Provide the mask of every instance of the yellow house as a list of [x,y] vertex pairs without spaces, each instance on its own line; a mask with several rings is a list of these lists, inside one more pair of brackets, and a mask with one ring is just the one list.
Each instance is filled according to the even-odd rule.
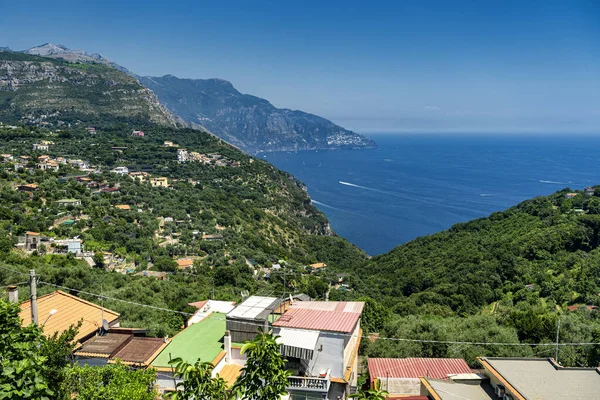
[[141,182],[145,182],[146,180],[149,176],[149,174],[145,172],[131,172],[127,175],[130,177],[135,180],[136,179],[140,181]]
[[166,177],[159,177],[157,178],[150,178],[150,182],[153,187],[163,187],[167,188],[169,187],[168,180]]

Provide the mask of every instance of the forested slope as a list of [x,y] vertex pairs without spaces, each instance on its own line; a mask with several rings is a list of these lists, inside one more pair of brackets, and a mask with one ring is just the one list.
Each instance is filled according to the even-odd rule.
[[[312,205],[302,183],[264,161],[250,157],[211,135],[196,130],[122,124],[98,126],[94,134],[89,134],[86,125],[53,132],[45,128],[0,126],[0,152],[13,157],[0,166],[0,265],[25,273],[30,268],[36,268],[46,282],[179,311],[191,311],[185,304],[211,297],[239,301],[241,291],[272,293],[308,292],[314,297],[324,298],[331,275],[310,274],[304,266],[321,260],[338,269],[367,260],[364,253],[344,240],[334,236],[324,215]],[[80,237],[86,250],[94,253],[98,268],[92,269],[71,255],[58,255],[50,242],[30,256],[12,250],[13,246],[28,231],[40,232],[43,237],[58,239]],[[124,325],[148,327],[157,335],[174,334],[183,321],[181,315],[165,313],[107,300],[106,305],[121,313]],[[147,269],[172,273],[166,282],[103,271],[103,255],[117,265],[119,271],[133,273]],[[177,148],[211,157],[209,162],[178,162]],[[0,269],[0,280],[6,284],[22,280],[23,276]],[[195,266],[178,272],[174,259],[191,257]],[[41,169],[45,158],[61,161],[57,171]],[[263,269],[282,263],[286,271],[273,271],[269,279],[265,279]],[[143,179],[111,172],[117,166],[142,175]],[[153,187],[151,178],[166,178],[170,187]],[[89,170],[83,171],[71,163],[84,160],[90,164]],[[131,137],[132,127],[145,130],[145,137]],[[33,151],[33,144],[49,143],[47,151]],[[38,189],[31,191],[17,189],[26,184],[39,185]],[[60,205],[63,199],[77,199],[82,204]],[[43,286],[39,293],[51,292],[55,287]],[[219,237],[215,240],[204,239],[205,235]],[[177,144],[165,147],[165,141]]]
[[[599,242],[600,220],[600,197],[579,192],[573,199],[566,196],[572,190],[566,189],[547,197],[541,197],[526,201],[503,212],[492,213],[489,217],[455,225],[449,230],[417,239],[396,248],[387,254],[373,258],[363,267],[353,270],[357,292],[371,296],[383,304],[378,324],[381,336],[457,342],[550,343],[555,341],[559,317],[562,322],[559,341],[565,343],[587,343],[600,341],[600,314],[594,309],[600,302],[600,255]],[[553,348],[546,346],[518,346],[474,345],[380,340],[368,346],[367,353],[376,356],[462,356],[472,363],[477,355],[516,356],[533,355],[550,356]],[[600,359],[598,345],[569,346],[560,347],[559,359],[567,365],[596,365]]]

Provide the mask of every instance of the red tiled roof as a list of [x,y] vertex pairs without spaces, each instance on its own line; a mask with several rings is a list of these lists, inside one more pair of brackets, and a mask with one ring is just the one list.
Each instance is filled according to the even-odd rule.
[[575,304],[577,305],[572,305],[567,307],[569,311],[573,312],[574,311],[578,309],[583,307],[587,308],[588,311],[592,311],[598,308],[596,307],[598,306],[591,305]]
[[272,326],[281,327],[328,331],[349,333],[354,330],[362,312],[364,303],[360,302],[298,302],[291,305],[288,311],[283,314]]
[[176,262],[179,268],[188,268],[192,266],[193,266],[194,260],[190,259],[178,259],[180,260],[176,260]]
[[205,301],[200,301],[196,302],[188,303],[189,306],[195,307],[200,310],[201,309],[208,303],[208,300],[203,300]]
[[448,379],[448,375],[470,373],[472,372],[468,365],[463,359],[451,358],[368,358],[368,368],[371,381],[388,377],[391,378],[415,378],[424,377],[436,379]]

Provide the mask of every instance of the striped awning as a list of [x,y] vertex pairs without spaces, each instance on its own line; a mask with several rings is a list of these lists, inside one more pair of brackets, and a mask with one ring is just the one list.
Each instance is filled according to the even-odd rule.
[[313,353],[317,345],[319,335],[319,331],[303,330],[297,329],[281,328],[277,335],[281,336],[276,340],[280,345],[280,351],[283,356],[309,360],[313,358]]

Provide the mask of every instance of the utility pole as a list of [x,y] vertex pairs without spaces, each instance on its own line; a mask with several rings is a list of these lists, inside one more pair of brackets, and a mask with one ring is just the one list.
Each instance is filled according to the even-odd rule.
[[560,317],[559,316],[558,320],[556,336],[556,340],[555,357],[555,361],[558,363],[559,342],[560,321]]
[[37,327],[38,323],[38,318],[37,295],[37,283],[35,271],[34,269],[30,269],[30,303],[32,323],[34,323]]

